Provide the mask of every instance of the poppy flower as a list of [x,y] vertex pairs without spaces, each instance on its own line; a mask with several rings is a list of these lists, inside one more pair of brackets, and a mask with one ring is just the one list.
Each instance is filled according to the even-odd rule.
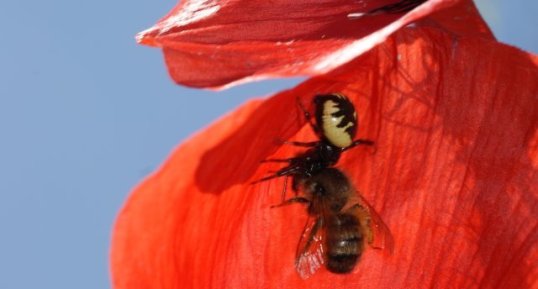
[[[111,261],[114,288],[422,288],[538,288],[538,57],[496,41],[470,1],[429,1],[404,14],[366,15],[367,27],[357,36],[351,27],[331,26],[334,17],[360,12],[337,1],[322,1],[318,9],[304,0],[305,17],[294,15],[287,0],[274,2],[266,14],[249,1],[226,1],[186,1],[139,38],[143,43],[162,46],[171,74],[176,81],[193,86],[219,87],[272,75],[310,74],[314,76],[296,87],[264,99],[252,100],[180,145],[158,170],[144,180],[132,193],[118,217],[113,234]],[[359,116],[358,137],[375,140],[375,148],[357,147],[343,153],[336,167],[347,175],[353,185],[378,213],[391,232],[394,242],[393,253],[368,247],[352,273],[340,275],[323,270],[305,280],[295,270],[295,250],[307,218],[306,208],[300,204],[271,208],[280,202],[284,179],[280,178],[252,185],[251,182],[282,166],[260,162],[266,158],[288,158],[301,150],[279,142],[283,140],[316,141],[298,102],[311,109],[313,95],[332,92],[346,94],[354,104]],[[265,55],[270,43],[286,36],[304,39],[326,28],[334,33],[326,43],[312,36],[312,46],[300,42],[288,56],[278,51]],[[276,35],[266,35],[272,22],[284,22]],[[365,12],[387,5],[389,1],[371,1]],[[201,64],[197,55],[198,47],[208,63]],[[211,69],[211,63],[216,69],[208,75],[196,75]],[[249,63],[258,51],[262,59]],[[232,36],[222,36],[222,31],[233,31]],[[216,49],[214,60],[206,55]],[[325,64],[332,58],[337,65]],[[250,26],[251,34],[243,34]]]
[[[327,72],[349,61],[382,41],[394,31],[420,18],[447,7],[458,4],[459,0],[430,0],[421,5],[426,0],[412,0],[390,1],[381,0],[359,1],[340,0],[250,1],[217,1],[185,0],[179,4],[153,27],[138,34],[137,39],[140,43],[158,47],[162,47],[170,75],[177,83],[195,87],[221,88],[253,80],[279,76],[316,75]],[[461,9],[470,9],[457,16],[458,29],[465,29],[474,33],[492,36],[486,25],[481,21],[476,10],[467,6],[473,4],[460,4]],[[380,15],[370,16],[368,12],[379,14],[383,7],[390,7],[389,2],[398,2],[409,3],[402,6],[408,9],[417,8],[402,16],[397,6]],[[453,20],[442,25],[456,25]]]

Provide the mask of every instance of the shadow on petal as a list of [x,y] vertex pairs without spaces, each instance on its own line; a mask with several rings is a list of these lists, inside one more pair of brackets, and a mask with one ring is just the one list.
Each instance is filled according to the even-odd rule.
[[[426,19],[400,30],[382,44],[349,63],[329,73],[315,77],[292,89],[265,100],[251,101],[178,147],[162,167],[135,189],[119,215],[114,229],[111,256],[113,281],[115,289],[160,288],[310,288],[314,289],[349,288],[536,288],[538,284],[538,123],[538,58],[485,37],[469,34],[457,35]],[[300,279],[294,269],[295,249],[306,219],[305,208],[299,205],[275,209],[270,208],[280,197],[283,180],[274,180],[255,185],[248,184],[272,168],[258,164],[263,158],[291,156],[293,149],[277,144],[278,139],[310,140],[313,136],[296,105],[298,96],[306,104],[313,95],[324,92],[340,92],[349,96],[359,112],[360,124],[358,135],[376,141],[376,151],[356,148],[343,154],[338,166],[352,181],[355,187],[376,210],[390,229],[395,241],[394,255],[388,256],[372,249],[366,251],[353,273],[338,276],[323,271],[307,280]]]

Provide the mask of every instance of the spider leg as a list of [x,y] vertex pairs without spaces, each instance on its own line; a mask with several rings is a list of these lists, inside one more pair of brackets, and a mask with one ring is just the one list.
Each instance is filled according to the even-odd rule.
[[277,177],[292,175],[296,173],[296,172],[300,170],[300,167],[295,166],[291,167],[287,166],[289,167],[285,167],[279,170],[274,174],[260,179],[252,182],[249,184],[254,184],[269,180],[275,178],[279,178]]
[[286,195],[287,187],[288,180],[288,176],[286,176],[284,182],[284,186],[281,194],[281,198],[284,203],[284,201],[286,196],[284,195]]
[[298,105],[303,112],[305,118],[311,127],[314,132],[315,132],[317,136],[321,138],[321,133],[319,128],[312,120],[312,116],[309,111],[305,108],[299,98],[300,97],[297,97],[297,101]]
[[347,147],[342,149],[342,152],[350,149],[356,146],[361,145],[366,145],[371,146],[375,144],[372,140],[364,139],[360,139],[353,141],[351,145]]
[[266,159],[261,161],[261,163],[275,162],[280,163],[286,162],[290,162],[293,158],[288,158],[290,159]]
[[286,144],[303,147],[313,147],[317,145],[318,145],[319,141],[307,142],[288,141],[285,141],[282,143]]
[[272,175],[265,177],[262,178],[257,180],[250,183],[251,185],[266,181],[271,180],[271,179],[281,177],[277,174],[273,174],[275,175]]

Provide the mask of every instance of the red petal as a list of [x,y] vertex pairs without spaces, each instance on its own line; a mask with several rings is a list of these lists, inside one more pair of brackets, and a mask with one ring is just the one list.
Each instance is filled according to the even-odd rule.
[[[487,39],[451,34],[426,20],[412,27],[402,29],[382,44],[335,71],[312,79],[289,91],[280,93],[264,101],[252,101],[179,147],[161,168],[134,191],[118,218],[113,237],[112,262],[114,288],[319,288],[538,288],[538,131],[538,57]],[[391,229],[395,243],[394,255],[388,256],[374,250],[367,250],[353,274],[339,275],[322,272],[307,280],[300,279],[294,268],[294,252],[306,219],[305,209],[300,205],[271,209],[280,199],[282,179],[254,185],[247,184],[279,166],[260,165],[259,161],[269,156],[280,157],[293,155],[292,148],[276,146],[274,139],[314,140],[296,103],[297,96],[306,104],[315,93],[340,92],[349,95],[359,111],[361,124],[358,136],[376,140],[377,151],[357,148],[345,153],[339,164]]]
[[[489,30],[478,15],[472,1],[446,0],[431,0],[405,15],[400,14],[380,15],[359,18],[354,20],[349,18],[347,14],[367,11],[395,1],[372,0],[368,1],[326,0],[265,1],[259,0],[213,1],[187,0],[177,5],[169,14],[153,27],[137,35],[139,43],[162,47],[170,74],[177,83],[197,87],[210,87],[217,88],[269,77],[308,75],[317,75],[331,70],[347,62],[381,42],[389,35],[398,29],[418,19],[450,6],[456,5],[458,19],[450,19],[454,26],[460,26],[460,30],[450,29],[457,33],[470,33],[481,34],[486,37],[492,37]],[[443,12],[451,17],[456,14]]]

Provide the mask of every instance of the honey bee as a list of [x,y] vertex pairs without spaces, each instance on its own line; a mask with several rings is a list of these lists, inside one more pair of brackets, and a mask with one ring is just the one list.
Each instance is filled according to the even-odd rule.
[[354,107],[350,100],[343,94],[335,93],[330,94],[316,95],[313,100],[315,109],[314,122],[310,113],[299,103],[306,119],[317,136],[319,140],[310,142],[286,142],[290,144],[303,147],[309,147],[306,151],[288,159],[267,159],[262,162],[279,162],[288,163],[288,165],[280,169],[274,174],[253,182],[256,183],[283,176],[287,177],[289,176],[293,177],[292,189],[297,190],[297,179],[305,177],[309,177],[324,169],[335,165],[343,152],[358,145],[374,145],[373,141],[366,139],[360,139],[354,140],[358,126],[358,118]]
[[295,266],[300,276],[305,279],[311,276],[324,265],[329,272],[340,274],[350,273],[354,268],[365,249],[366,244],[374,248],[392,250],[393,244],[392,234],[375,211],[354,188],[347,177],[339,170],[335,168],[325,168],[309,178],[299,178],[298,183],[300,190],[303,194],[284,201],[276,207],[297,203],[306,204],[309,217],[297,248]]

